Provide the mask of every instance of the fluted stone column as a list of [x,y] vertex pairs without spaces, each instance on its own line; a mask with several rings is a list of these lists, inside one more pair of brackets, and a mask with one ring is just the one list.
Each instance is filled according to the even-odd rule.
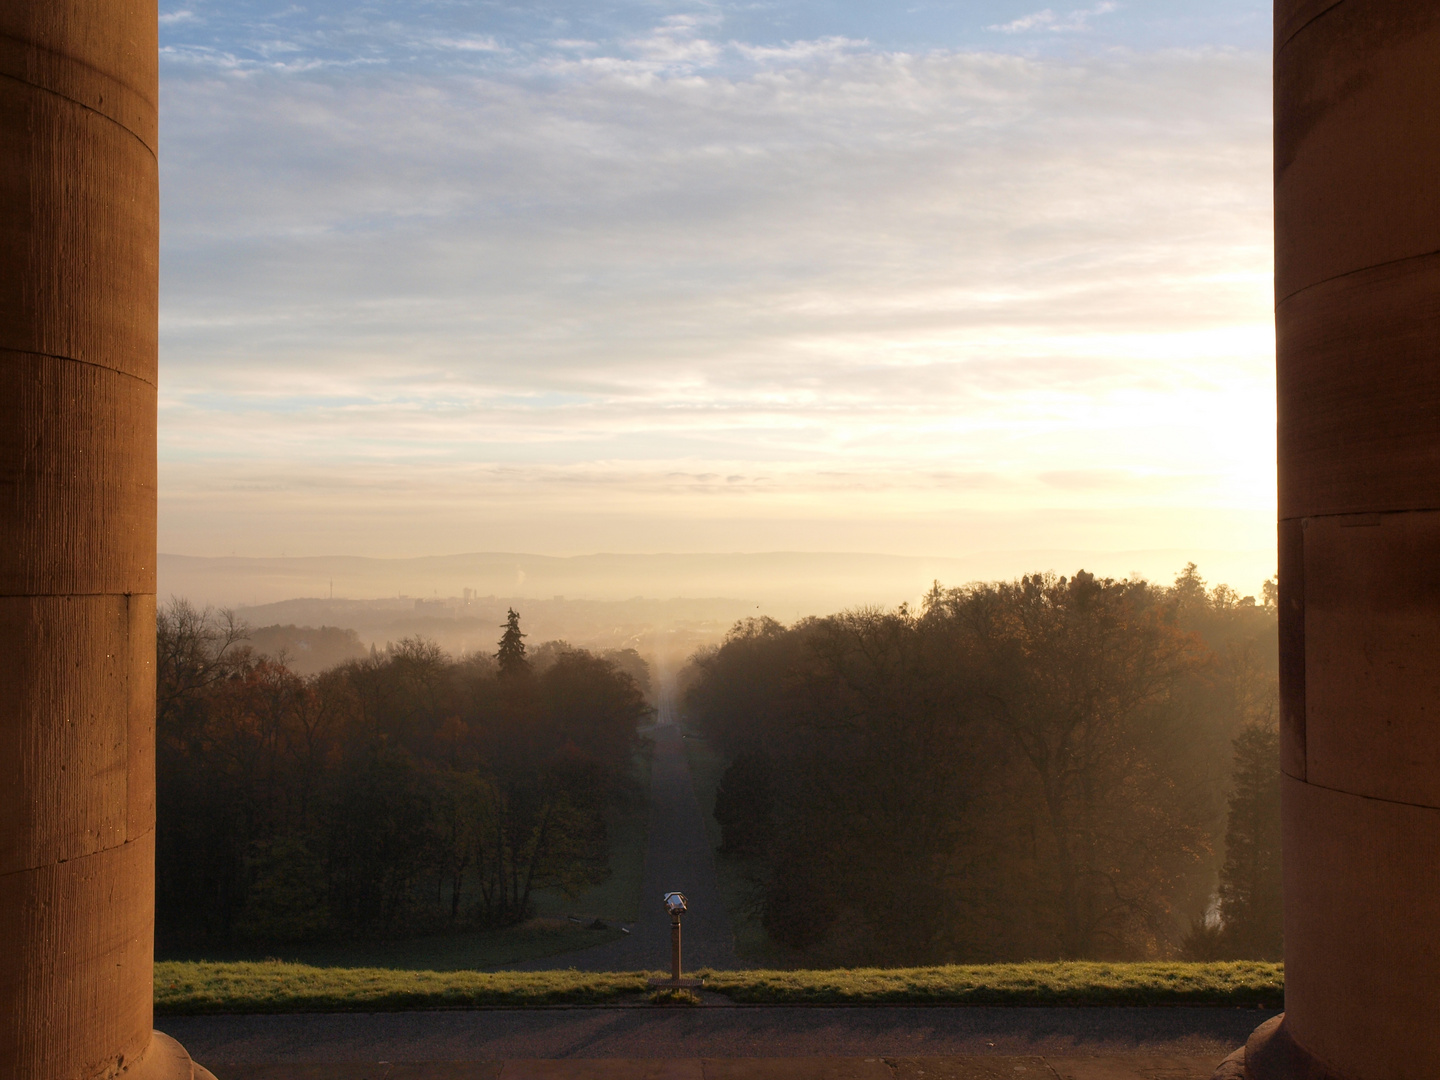
[[1333,1077],[1348,1080],[1432,1080],[1440,1075],[1440,5],[1431,0],[1277,0],[1275,16],[1275,178],[1278,377],[1282,748],[1285,885],[1286,1016],[1252,1038],[1245,1058],[1250,1077]]
[[101,1077],[179,1078],[201,1075],[174,1041],[152,1034],[154,839],[154,686],[157,298],[157,21],[154,0],[3,0],[0,4],[0,1076],[8,1080],[89,1080]]

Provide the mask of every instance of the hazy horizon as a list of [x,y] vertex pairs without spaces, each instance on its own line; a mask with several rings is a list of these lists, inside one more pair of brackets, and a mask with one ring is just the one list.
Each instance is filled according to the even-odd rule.
[[1260,595],[1262,583],[1275,573],[1269,549],[1088,551],[1039,549],[968,552],[948,557],[891,555],[882,553],[778,551],[763,552],[617,553],[559,556],[514,552],[477,552],[404,558],[350,556],[212,557],[160,553],[158,567],[160,597],[182,597],[202,606],[254,606],[289,601],[449,600],[464,597],[588,601],[724,600],[758,604],[766,613],[787,619],[862,606],[894,607],[918,602],[933,581],[952,586],[1042,572],[1070,575],[1081,569],[1118,580],[1136,575],[1166,585],[1191,561],[1211,585],[1227,584],[1242,594]]

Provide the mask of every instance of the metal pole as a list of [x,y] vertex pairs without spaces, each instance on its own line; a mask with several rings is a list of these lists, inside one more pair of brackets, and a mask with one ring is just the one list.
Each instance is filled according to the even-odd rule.
[[672,917],[672,979],[678,983],[681,978],[682,965],[681,956],[681,923],[679,917]]

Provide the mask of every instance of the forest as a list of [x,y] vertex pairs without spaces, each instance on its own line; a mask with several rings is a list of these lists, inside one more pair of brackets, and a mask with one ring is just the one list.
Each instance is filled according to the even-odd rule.
[[[745,879],[742,916],[762,925],[775,963],[849,966],[1043,959],[1278,958],[1281,952],[1276,616],[1273,583],[1259,599],[1205,584],[1192,564],[1170,585],[1048,574],[930,591],[918,608],[853,610],[785,625],[763,617],[738,622],[719,646],[698,651],[678,678],[684,725],[718,758],[714,806],[722,870]],[[494,652],[453,658],[427,639],[409,638],[305,677],[255,648],[234,618],[174,601],[160,612],[157,640],[157,936],[164,946],[377,939],[516,925],[530,916],[543,889],[574,895],[606,878],[612,820],[645,798],[633,768],[652,714],[648,666],[632,649],[597,654],[554,641],[529,649],[512,609]]]
[[860,610],[783,625],[763,617],[738,624],[720,647],[699,654],[683,674],[685,719],[727,762],[713,806],[722,829],[721,857],[745,868],[753,886],[751,906],[773,941],[809,966],[1096,958],[1278,958],[1281,954],[1276,610],[1273,582],[1259,602],[1223,586],[1208,589],[1192,564],[1169,586],[1097,578],[1085,572],[931,590],[918,610]]
[[162,608],[157,626],[157,938],[167,946],[249,941],[278,942],[405,935],[456,928],[509,926],[526,918],[538,889],[577,891],[607,873],[607,821],[613,808],[643,798],[631,770],[642,726],[651,716],[647,666],[632,650],[601,656],[554,641],[527,652],[517,613],[510,611],[496,654],[450,658],[432,642],[411,638],[305,678],[251,649],[245,627],[226,614],[197,609],[182,599]]

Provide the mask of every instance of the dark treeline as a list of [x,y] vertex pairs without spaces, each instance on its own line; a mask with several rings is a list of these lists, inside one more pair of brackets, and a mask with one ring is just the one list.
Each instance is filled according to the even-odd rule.
[[645,663],[631,653],[605,657],[551,642],[527,654],[513,611],[495,656],[471,655],[455,661],[425,639],[410,639],[306,679],[250,650],[235,620],[177,601],[164,608],[158,620],[157,717],[157,933],[170,945],[404,934],[456,926],[503,926],[526,918],[537,890],[559,887],[571,892],[602,880],[607,871],[607,814],[638,794],[631,772],[639,726],[649,715]]
[[770,938],[814,963],[894,964],[1017,959],[1274,956],[1280,955],[1276,621],[1272,589],[1259,603],[1222,586],[1209,591],[1191,565],[1172,587],[1075,575],[931,590],[920,611],[856,611],[784,626],[765,618],[738,624],[720,648],[699,655],[686,673],[686,716],[728,761],[714,804],[726,851],[756,867],[757,902]]

